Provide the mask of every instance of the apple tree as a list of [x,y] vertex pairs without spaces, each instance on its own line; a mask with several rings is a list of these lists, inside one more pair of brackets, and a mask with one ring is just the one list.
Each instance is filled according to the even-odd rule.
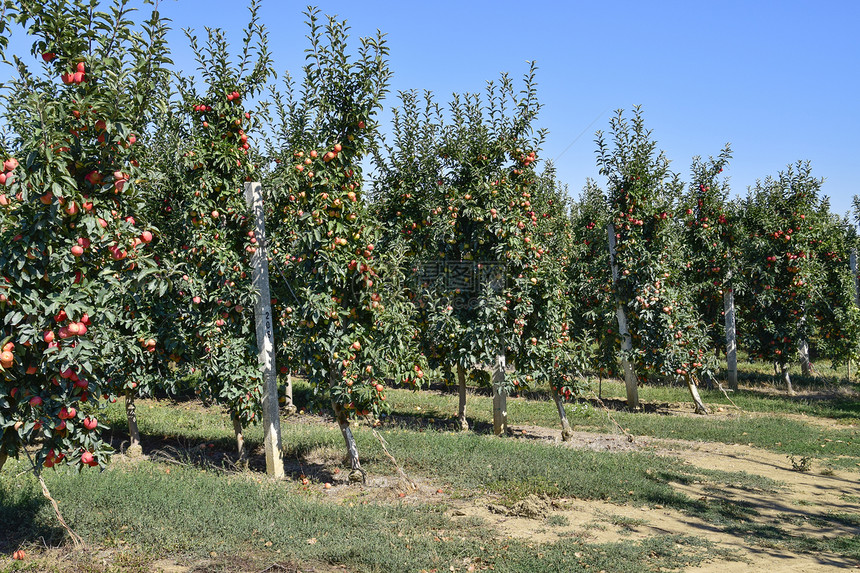
[[711,371],[713,359],[705,354],[709,344],[704,326],[687,293],[680,274],[681,241],[672,217],[683,185],[670,169],[668,161],[651,138],[651,132],[645,128],[641,110],[636,107],[632,120],[628,120],[620,110],[611,121],[611,141],[602,133],[598,133],[598,165],[608,180],[608,199],[612,218],[607,228],[622,360],[630,408],[638,407],[638,381],[651,377],[687,381],[697,413],[708,413],[697,392],[697,380]]
[[857,238],[856,228],[848,220],[830,212],[829,202],[825,200],[812,218],[817,235],[810,239],[810,248],[818,263],[816,290],[808,312],[808,318],[812,323],[813,331],[811,340],[814,351],[818,356],[831,359],[834,364],[856,362],[860,353],[860,310],[857,305],[857,290],[854,273],[850,264],[852,251],[856,252]]
[[232,62],[228,43],[222,30],[210,29],[202,42],[190,31],[186,32],[198,62],[199,83],[183,77],[177,82],[180,110],[175,110],[174,128],[181,134],[167,154],[170,195],[162,199],[162,223],[170,232],[161,248],[168,263],[180,272],[174,289],[173,326],[178,334],[171,336],[171,357],[194,373],[196,389],[202,399],[223,405],[229,412],[236,435],[239,458],[244,456],[243,428],[256,421],[261,411],[262,373],[258,363],[253,311],[256,292],[252,286],[250,257],[257,247],[252,217],[243,196],[243,184],[259,176],[259,155],[252,146],[254,133],[263,125],[262,107],[252,105],[253,98],[261,92],[272,72],[265,30],[258,18],[258,3],[252,1],[250,23],[246,29],[238,61]]
[[3,351],[0,387],[0,466],[8,455],[17,455],[24,446],[37,445],[36,468],[62,463],[95,467],[105,464],[112,448],[102,440],[96,412],[99,399],[109,388],[111,372],[132,355],[127,339],[117,333],[123,329],[148,329],[147,317],[129,315],[124,309],[131,295],[159,287],[159,281],[150,280],[156,268],[148,244],[155,234],[138,215],[143,202],[139,182],[149,174],[139,160],[144,129],[152,117],[167,63],[164,23],[156,10],[146,21],[133,22],[131,2],[116,0],[105,13],[79,3],[22,1],[6,6],[5,17],[23,26],[34,40],[32,54],[39,66],[24,58],[14,57],[15,78],[9,82],[3,105],[4,120],[12,136],[4,145],[3,191],[0,200],[4,213],[0,240],[6,246],[0,258]]
[[681,213],[679,217],[683,223],[683,238],[686,260],[684,278],[689,290],[690,299],[695,302],[697,310],[704,321],[712,348],[725,349],[728,366],[729,382],[732,389],[737,389],[737,356],[733,277],[738,273],[737,267],[740,261],[736,239],[738,220],[736,209],[729,200],[729,185],[720,175],[731,157],[731,151],[728,144],[718,157],[705,161],[695,157],[691,169],[692,179],[681,202]]
[[[378,154],[377,206],[383,217],[389,220],[387,242],[403,242],[412,257],[413,280],[409,289],[420,315],[422,337],[433,366],[444,371],[455,364],[460,385],[459,424],[468,429],[465,413],[465,372],[490,367],[493,379],[495,432],[504,431],[504,396],[557,372],[560,353],[567,342],[565,310],[561,308],[565,286],[558,274],[567,256],[566,206],[551,174],[540,180],[534,168],[543,134],[532,127],[540,107],[536,94],[535,69],[533,64],[519,93],[507,75],[487,86],[486,99],[477,94],[455,95],[446,118],[428,93],[420,106],[414,93],[402,94],[403,105],[395,113],[393,145]],[[516,366],[516,372],[507,377],[508,362]],[[558,380],[551,386],[564,388]]]
[[310,48],[299,92],[288,78],[286,92],[275,98],[278,121],[271,156],[277,166],[266,181],[272,230],[272,288],[283,325],[282,334],[297,341],[278,348],[298,350],[291,357],[294,370],[301,367],[318,396],[328,396],[344,438],[352,470],[350,478],[356,481],[364,478],[350,421],[357,416],[377,416],[389,409],[385,393],[385,381],[421,385],[427,361],[419,354],[413,307],[403,293],[402,252],[376,249],[381,227],[371,214],[363,187],[362,160],[368,152],[376,127],[376,117],[389,82],[388,49],[382,36],[361,38],[357,56],[348,48],[346,23],[330,17],[324,25],[317,10],[308,10]]
[[564,401],[573,399],[581,393],[580,381],[594,361],[591,329],[585,328],[581,318],[589,309],[585,301],[572,295],[576,284],[570,280],[573,269],[584,271],[577,260],[580,250],[574,242],[571,202],[566,188],[558,183],[553,166],[550,162],[535,182],[529,194],[529,215],[534,231],[534,259],[532,265],[537,273],[530,293],[531,311],[525,318],[519,347],[515,355],[516,375],[514,386],[534,386],[538,384],[549,387],[557,407],[562,427],[562,440],[567,441],[572,438],[572,432],[565,412]]
[[596,346],[588,367],[597,373],[599,379],[616,376],[618,367],[617,347],[618,327],[614,298],[612,294],[612,280],[606,229],[610,219],[607,199],[604,192],[593,180],[589,179],[571,213],[572,251],[571,262],[567,272],[572,303],[578,310],[572,317],[572,331],[579,337],[587,337],[595,341]]
[[738,294],[742,297],[741,311],[743,318],[741,333],[743,344],[752,356],[774,363],[789,393],[794,393],[788,367],[810,339],[813,327],[809,312],[820,276],[818,263],[810,248],[817,237],[813,216],[819,207],[821,179],[813,178],[809,162],[798,162],[773,177],[757,182],[743,202],[743,222],[745,237],[744,291]]
[[377,247],[384,250],[402,251],[405,255],[404,270],[407,274],[406,294],[415,306],[420,337],[419,343],[427,358],[429,367],[448,379],[453,367],[460,382],[460,425],[467,429],[464,411],[466,395],[466,373],[462,367],[454,367],[456,360],[452,359],[450,338],[454,335],[447,320],[433,320],[441,310],[443,317],[447,312],[448,301],[432,300],[422,295],[424,281],[446,280],[437,263],[429,265],[425,262],[429,253],[438,253],[433,222],[440,212],[439,202],[444,193],[445,161],[442,150],[445,122],[441,108],[435,101],[432,92],[425,92],[421,99],[415,91],[400,92],[400,105],[392,109],[391,137],[389,142],[380,137],[372,149],[376,174],[373,183],[373,212],[382,225]]

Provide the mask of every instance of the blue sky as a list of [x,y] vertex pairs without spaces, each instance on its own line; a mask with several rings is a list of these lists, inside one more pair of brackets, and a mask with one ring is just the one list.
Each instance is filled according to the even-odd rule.
[[[854,170],[860,167],[860,33],[860,1],[792,1],[654,2],[610,0],[601,2],[549,1],[538,4],[504,1],[391,2],[371,1],[331,1],[318,5],[323,14],[336,14],[350,23],[354,37],[373,34],[378,29],[386,33],[394,75],[387,106],[395,105],[397,90],[431,89],[441,103],[448,102],[451,92],[480,91],[503,71],[519,80],[531,60],[537,61],[539,98],[544,104],[538,124],[550,131],[541,157],[556,159],[559,177],[576,197],[588,176],[602,183],[595,162],[594,131],[607,128],[613,110],[641,105],[655,139],[684,178],[694,155],[716,155],[726,142],[731,142],[735,157],[727,171],[734,193],[745,194],[747,187],[801,158],[811,160],[814,175],[826,178],[822,192],[831,197],[834,212],[845,213],[860,190]],[[181,28],[222,27],[236,46],[249,16],[246,2],[215,0],[161,0],[161,12],[174,21],[171,46],[177,67],[191,70],[193,61]],[[277,69],[299,74],[306,46],[303,3],[280,0],[263,0],[262,11]]]

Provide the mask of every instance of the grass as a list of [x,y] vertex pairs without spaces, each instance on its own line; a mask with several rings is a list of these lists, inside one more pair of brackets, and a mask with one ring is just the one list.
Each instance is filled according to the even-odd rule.
[[[751,445],[783,454],[824,460],[838,468],[855,470],[860,460],[860,400],[837,395],[828,398],[798,399],[787,396],[762,395],[754,391],[745,391],[731,399],[745,411],[726,416],[675,416],[612,411],[611,416],[633,435]],[[393,403],[392,423],[400,427],[450,429],[455,427],[454,415],[457,410],[457,395],[444,391],[411,392],[407,390],[389,390],[389,400]],[[558,414],[551,400],[536,400],[512,396],[508,401],[508,419],[511,424],[559,427]],[[577,429],[601,432],[617,432],[616,428],[603,411],[591,405],[579,407],[568,405],[569,422]],[[467,416],[477,431],[489,432],[492,424],[492,398],[478,394],[469,394],[467,401]],[[689,401],[687,388],[669,387],[645,387],[639,395],[643,400],[671,403]],[[702,396],[707,404],[730,406],[722,392],[702,389]],[[799,418],[786,418],[783,414],[801,414],[813,418],[827,418],[832,423],[828,426],[811,424]],[[623,384],[604,382],[604,396],[623,396]]]
[[[692,539],[671,537],[638,542],[591,545],[572,540],[539,545],[495,537],[492,532],[468,523],[458,523],[444,515],[444,506],[417,504],[334,503],[319,496],[302,494],[296,484],[272,483],[248,474],[225,475],[192,467],[162,465],[145,461],[132,466],[113,466],[101,474],[63,470],[48,474],[48,482],[54,496],[61,500],[66,520],[91,543],[117,551],[129,546],[151,559],[173,554],[201,560],[213,555],[232,556],[253,553],[258,561],[286,560],[302,563],[344,563],[357,572],[417,571],[428,568],[464,570],[466,563],[497,571],[566,571],[610,570],[622,572],[676,568],[684,563],[699,563],[709,544]],[[0,479],[0,518],[5,532],[20,543],[41,538],[50,545],[63,539],[46,504],[42,500],[34,480],[10,480],[5,473]],[[13,461],[13,472],[21,467]],[[145,568],[146,558],[137,563]]]
[[[259,459],[252,459],[251,471],[235,472],[232,424],[224,413],[192,401],[140,400],[137,415],[149,460],[113,465],[103,472],[46,471],[46,479],[69,524],[90,543],[112,555],[104,568],[74,555],[68,559],[0,563],[0,571],[149,571],[154,560],[165,557],[201,564],[206,571],[260,570],[273,563],[308,566],[324,572],[339,564],[361,572],[439,570],[552,571],[648,571],[680,569],[721,553],[703,539],[669,536],[594,545],[573,534],[554,542],[538,543],[506,538],[477,518],[451,519],[447,504],[486,498],[508,505],[534,494],[677,509],[759,546],[798,551],[823,551],[860,559],[858,537],[791,537],[779,523],[761,523],[753,506],[704,497],[697,500],[677,491],[675,484],[698,484],[707,492],[731,486],[749,491],[778,491],[783,485],[756,475],[701,469],[647,451],[606,453],[556,447],[542,440],[500,439],[492,436],[490,396],[471,392],[466,406],[473,432],[453,432],[457,395],[447,391],[414,392],[392,388],[386,393],[394,409],[379,431],[398,462],[411,477],[445,489],[446,498],[383,500],[366,496],[363,489],[342,497],[329,495],[317,484],[334,480],[343,458],[343,440],[335,425],[314,414],[283,420],[282,429],[290,480],[275,483],[261,477]],[[860,460],[857,385],[815,388],[802,379],[797,385],[817,393],[795,399],[755,387],[730,395],[745,412],[734,412],[722,392],[703,389],[703,398],[711,405],[723,405],[732,414],[712,417],[667,415],[660,406],[639,414],[616,409],[609,415],[635,436],[750,444],[784,455],[789,469],[791,457],[822,461],[824,469],[856,470]],[[65,537],[31,475],[23,474],[23,462],[12,460],[0,476],[0,553],[23,547],[38,554],[40,545],[57,546]],[[538,392],[508,400],[509,423],[558,428],[556,406]],[[355,432],[363,464],[370,474],[396,480],[395,469],[371,432],[362,425]],[[568,409],[571,422],[576,428],[599,432],[618,432],[604,411],[585,403]],[[653,405],[688,401],[685,387],[643,387],[640,397]],[[126,435],[124,408],[118,402],[100,415],[117,447]],[[848,512],[823,516],[821,526],[859,527],[859,515]],[[641,520],[610,515],[607,522],[629,531],[645,523]],[[616,382],[603,382],[603,397],[622,398],[623,386]],[[251,451],[263,443],[259,426],[245,433]],[[568,526],[567,517],[551,514],[542,523],[547,528]],[[304,405],[309,388],[294,378],[297,402]],[[298,485],[305,474],[313,480],[309,487]],[[749,382],[765,375],[753,372],[746,377]],[[856,496],[844,495],[845,502],[856,503]]]
[[647,521],[643,519],[627,517],[628,516],[610,515],[606,517],[610,523],[627,531],[633,531],[638,527],[646,525]]
[[[684,482],[695,477],[707,477],[716,481],[742,484],[763,489],[773,489],[777,484],[742,473],[708,471],[684,466],[675,460],[638,452],[622,452],[609,456],[593,451],[558,448],[546,443],[499,439],[491,435],[468,432],[435,432],[390,428],[379,431],[398,461],[408,472],[431,477],[442,484],[459,489],[480,489],[515,501],[532,494],[540,494],[624,502],[670,504],[677,498],[668,482]],[[216,416],[184,406],[177,408],[164,404],[141,401],[151,415],[138,421],[144,436],[177,437],[170,432],[184,419],[189,427],[189,439],[232,447],[232,430],[225,415]],[[282,420],[282,431],[285,455],[290,459],[327,458],[335,463],[341,461],[343,444],[339,430],[333,424],[299,423]],[[372,474],[393,474],[394,468],[371,433],[361,426],[354,431],[364,467]],[[124,417],[123,410],[115,405],[107,411],[106,421],[119,429]],[[258,447],[263,439],[259,428],[252,428],[246,437],[249,448]],[[303,463],[304,473],[312,473],[319,461]],[[197,448],[189,446],[187,460]]]
[[[856,398],[860,391],[860,384],[844,385],[837,387],[826,384],[809,387],[810,394],[788,395],[765,384],[756,386],[745,386],[737,392],[729,392],[729,399],[720,389],[699,388],[703,400],[708,406],[732,408],[732,402],[744,411],[768,414],[793,414],[827,418],[844,425],[860,424],[860,401]],[[659,410],[661,404],[690,402],[690,394],[686,386],[661,385],[645,385],[639,389],[640,400],[654,405]],[[418,393],[414,400],[402,399],[397,403],[403,405],[405,414],[449,417],[451,412],[456,412],[457,396],[452,391],[444,401],[440,400],[438,404],[429,403],[420,398],[426,393]],[[526,407],[518,406],[520,398],[509,398],[509,416],[522,416],[537,422],[557,424],[557,416],[554,405],[545,391],[533,392],[544,407]],[[593,381],[584,386],[582,397],[587,401],[599,394],[604,399],[622,399],[626,396],[623,383],[613,380],[605,380],[599,385]],[[467,410],[473,410],[472,406],[482,403],[485,396],[475,395],[467,399]],[[415,410],[415,406],[421,407],[422,411]],[[488,421],[485,417],[480,421]]]

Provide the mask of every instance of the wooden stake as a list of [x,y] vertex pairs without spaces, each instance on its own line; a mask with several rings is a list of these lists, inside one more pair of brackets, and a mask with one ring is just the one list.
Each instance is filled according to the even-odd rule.
[[850,257],[850,268],[852,273],[853,279],[855,286],[855,304],[860,307],[860,276],[858,276],[858,265],[857,248],[851,250]]
[[614,226],[610,221],[607,226],[610,260],[614,287],[616,291],[616,311],[622,348],[621,360],[624,373],[628,405],[631,410],[639,408],[638,380],[627,357],[632,350],[632,338],[629,332],[624,305],[617,294],[618,268],[616,261],[616,242]]
[[810,358],[808,341],[806,339],[802,339],[798,344],[798,352],[800,360],[802,373],[805,376],[810,376],[814,377],[817,376],[817,372]]
[[506,364],[506,358],[504,354],[498,354],[496,358],[492,376],[494,435],[501,435],[507,431],[506,393],[501,390],[504,384]]
[[255,237],[257,241],[257,248],[253,256],[253,285],[258,294],[255,305],[256,333],[259,352],[258,358],[262,368],[264,386],[262,399],[264,440],[267,475],[277,478],[283,478],[285,474],[282,454],[277,382],[276,377],[272,316],[265,229],[265,219],[261,186],[259,182],[247,182],[244,191],[246,203],[252,211],[255,219]]
[[465,377],[465,370],[459,362],[456,365],[459,391],[458,422],[462,431],[469,431],[469,425],[466,416],[466,407],[467,389]]
[[125,394],[125,402],[129,434],[130,444],[126,451],[126,455],[130,457],[138,457],[142,455],[142,450],[140,434],[136,416],[135,396],[132,390],[127,390]]
[[[738,373],[737,356],[736,327],[735,310],[733,288],[729,286],[724,290],[724,316],[726,339],[727,374],[729,386],[733,391],[738,391]],[[728,274],[728,280],[730,286],[731,275],[732,274]]]

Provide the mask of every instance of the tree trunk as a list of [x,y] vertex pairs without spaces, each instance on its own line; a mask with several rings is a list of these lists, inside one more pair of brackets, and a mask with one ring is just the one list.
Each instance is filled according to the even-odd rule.
[[497,354],[492,374],[493,400],[493,411],[494,435],[500,435],[507,432],[507,417],[506,400],[507,396],[503,388],[505,377],[506,362],[504,354]]
[[[332,405],[335,416],[345,442],[347,454],[351,469],[349,476],[349,480],[353,482],[366,482],[366,473],[361,467],[358,452],[357,445],[351,430],[349,418],[347,411],[343,406],[332,399]],[[335,387],[339,381],[336,378],[341,375],[337,363],[332,362],[329,368],[329,383],[331,388]]]
[[632,351],[632,338],[629,332],[624,305],[617,293],[618,275],[618,267],[615,259],[616,253],[615,247],[616,243],[614,225],[610,222],[607,226],[610,260],[614,288],[616,292],[616,312],[621,340],[622,353],[621,357],[622,367],[624,374],[628,405],[631,410],[639,409],[638,380],[626,356]]
[[459,389],[458,423],[462,431],[469,431],[469,425],[466,416],[466,403],[467,391],[465,375],[465,370],[458,362],[457,367],[457,376],[459,387]]
[[357,482],[366,482],[366,473],[361,467],[356,443],[350,427],[350,423],[348,415],[344,408],[333,400],[332,404],[337,422],[344,438],[347,450],[347,454],[351,469],[349,476],[350,481]]
[[798,350],[801,366],[803,376],[815,377],[818,375],[813,364],[810,359],[808,341],[804,339],[798,343]]
[[130,444],[126,451],[126,455],[130,457],[138,457],[142,454],[142,450],[140,434],[136,416],[135,394],[130,390],[125,391],[125,403],[128,427],[129,432]]
[[698,414],[706,415],[710,413],[702,400],[698,392],[696,381],[691,375],[688,374],[684,376],[687,383],[695,406],[695,412]]
[[246,454],[243,430],[241,422],[235,413],[231,413],[231,416],[236,440],[238,456],[240,461],[244,461]]
[[781,364],[780,367],[782,380],[786,388],[789,395],[795,395],[792,384],[789,371],[787,364]]
[[733,391],[738,391],[738,371],[737,356],[736,323],[733,288],[730,286],[724,290],[724,316],[726,339],[727,374],[729,386]]
[[553,392],[553,397],[559,413],[562,430],[562,441],[570,441],[572,438],[572,430],[568,421],[562,398],[557,387],[554,387]]

